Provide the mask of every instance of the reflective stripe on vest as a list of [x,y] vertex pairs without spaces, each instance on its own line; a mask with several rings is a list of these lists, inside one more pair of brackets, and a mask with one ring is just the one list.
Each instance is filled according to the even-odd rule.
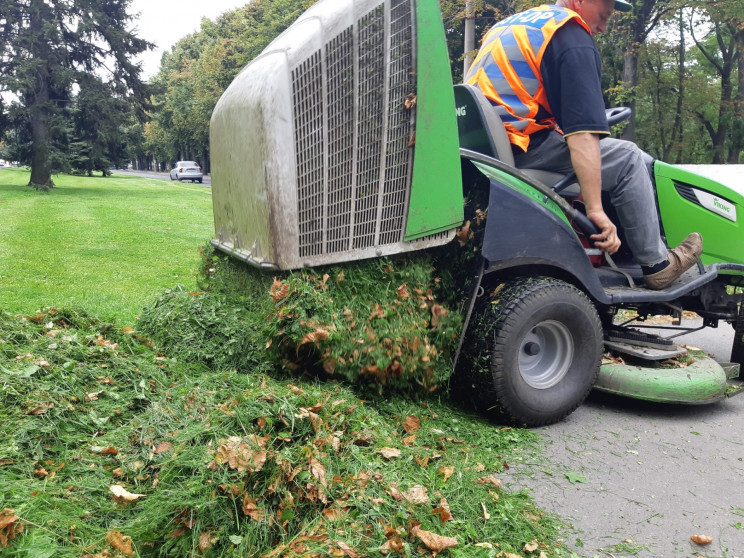
[[511,143],[526,151],[529,144],[529,134],[542,130],[556,128],[555,117],[537,122],[535,118],[541,106],[551,113],[539,68],[545,51],[556,30],[574,19],[590,33],[590,29],[576,12],[561,7],[544,5],[511,16],[497,23],[487,34],[478,53],[465,78],[465,83],[477,85],[491,102],[497,105],[497,110],[503,121]]

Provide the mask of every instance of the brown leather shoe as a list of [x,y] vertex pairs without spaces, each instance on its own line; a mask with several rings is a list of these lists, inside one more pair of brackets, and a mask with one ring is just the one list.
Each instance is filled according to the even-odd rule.
[[669,286],[675,281],[686,271],[694,265],[702,252],[702,236],[698,233],[691,233],[675,248],[668,252],[669,265],[661,271],[644,277],[646,288],[657,290],[663,289]]

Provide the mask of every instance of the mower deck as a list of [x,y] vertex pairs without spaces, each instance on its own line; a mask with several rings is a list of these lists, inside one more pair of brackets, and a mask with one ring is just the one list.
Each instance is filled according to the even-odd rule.
[[719,363],[708,356],[694,358],[686,367],[670,368],[651,368],[645,366],[622,363],[610,363],[602,365],[594,388],[600,391],[654,402],[695,405],[712,403],[742,391],[742,384],[738,382],[728,382],[739,375],[739,364]]

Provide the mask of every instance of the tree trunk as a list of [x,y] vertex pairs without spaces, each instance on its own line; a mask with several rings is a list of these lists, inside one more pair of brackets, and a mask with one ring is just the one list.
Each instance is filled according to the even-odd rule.
[[[638,85],[638,53],[636,49],[632,47],[623,54],[624,61],[622,82],[624,87],[631,91]],[[635,142],[636,104],[635,93],[633,93],[626,105],[632,110],[631,115],[620,137],[622,139]]]
[[[50,57],[50,50],[48,44],[43,40],[36,39],[33,44],[34,58],[41,62],[36,73],[36,78],[31,90],[27,92],[29,114],[32,136],[31,175],[29,185],[39,190],[48,190],[54,187],[51,177],[50,144],[51,140],[49,127],[50,115],[50,92],[49,71],[47,63]],[[44,15],[49,11],[42,0],[32,0],[29,25],[34,32],[35,37],[40,37],[44,21]]]
[[733,124],[731,148],[729,154],[728,160],[729,164],[738,164],[742,150],[744,149],[744,27],[739,27],[735,35],[736,47],[736,59],[738,71],[738,87],[737,94],[734,101],[733,114]]
[[686,41],[685,40],[685,31],[683,13],[680,8],[678,21],[680,38],[678,54],[678,62],[677,85],[678,92],[674,123],[672,134],[671,145],[677,145],[676,164],[684,162],[681,160],[683,151],[682,147],[684,130],[683,123],[683,108],[685,92]]

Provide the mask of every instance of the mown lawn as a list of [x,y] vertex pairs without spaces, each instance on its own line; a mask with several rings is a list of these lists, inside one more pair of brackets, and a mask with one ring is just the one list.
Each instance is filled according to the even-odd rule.
[[93,314],[132,324],[145,303],[160,291],[179,283],[192,288],[195,284],[194,271],[199,260],[198,249],[213,236],[210,189],[200,185],[182,184],[118,174],[106,178],[59,175],[54,177],[56,187],[47,193],[40,193],[28,187],[29,173],[21,169],[1,169],[0,174],[0,308],[16,313],[32,313],[47,306],[82,306]]
[[[445,394],[415,399],[388,393],[386,397],[362,397],[356,386],[280,369],[267,355],[266,344],[249,342],[265,325],[252,318],[248,297],[191,292],[200,263],[198,250],[212,234],[209,189],[120,176],[111,179],[58,176],[54,191],[42,195],[26,187],[27,172],[0,170],[0,426],[0,555],[37,557],[208,556],[295,557],[434,556],[499,558],[573,556],[560,542],[560,521],[536,508],[529,494],[501,484],[507,468],[535,461],[536,434],[486,420],[451,402]],[[131,326],[140,311],[148,324],[170,324],[168,351]],[[240,337],[240,356],[210,346],[223,336],[228,345],[243,327],[250,333]],[[206,255],[208,273],[231,267]],[[234,276],[225,271],[225,290]]]

